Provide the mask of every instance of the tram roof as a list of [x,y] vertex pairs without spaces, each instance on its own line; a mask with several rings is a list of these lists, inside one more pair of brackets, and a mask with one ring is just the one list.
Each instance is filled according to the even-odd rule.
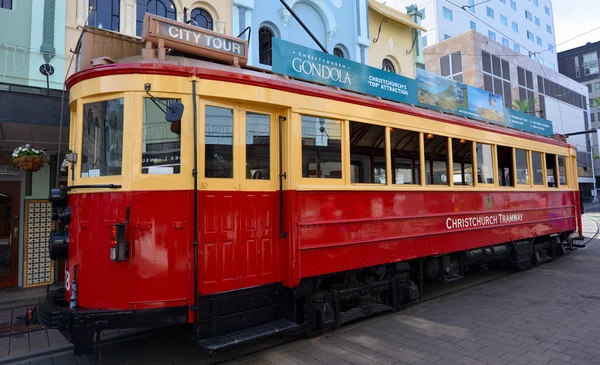
[[342,90],[332,87],[294,79],[265,70],[249,66],[237,67],[191,58],[167,55],[165,63],[143,61],[141,56],[128,57],[120,59],[114,64],[97,65],[76,73],[69,77],[66,83],[68,90],[75,84],[84,80],[103,76],[133,74],[163,75],[167,76],[190,77],[196,76],[200,79],[212,80],[263,87],[288,92],[309,96],[323,98],[391,111],[431,119],[463,126],[526,139],[531,139],[541,142],[559,146],[574,148],[574,146],[556,139],[464,117],[457,116],[440,111],[383,99],[378,97]]

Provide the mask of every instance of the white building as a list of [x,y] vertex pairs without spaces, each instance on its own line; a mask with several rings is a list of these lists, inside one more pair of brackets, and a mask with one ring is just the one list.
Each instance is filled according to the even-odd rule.
[[439,42],[472,29],[522,54],[529,55],[529,51],[534,52],[544,51],[543,55],[538,55],[539,61],[557,72],[557,56],[555,50],[555,31],[552,5],[551,0],[493,0],[489,1],[477,0],[457,0],[452,2],[445,0],[379,0],[387,5],[402,11],[409,5],[416,4],[423,15],[421,25],[428,30],[422,37],[423,48],[433,45]]

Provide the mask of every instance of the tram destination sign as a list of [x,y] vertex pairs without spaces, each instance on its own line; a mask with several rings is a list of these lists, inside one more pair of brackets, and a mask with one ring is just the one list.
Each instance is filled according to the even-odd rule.
[[416,93],[416,81],[402,76],[335,56],[273,37],[272,58],[272,68],[273,72],[313,82],[337,87],[366,94],[378,96],[385,99],[411,104],[415,104],[417,100]]
[[242,39],[228,36],[212,31],[151,14],[146,13],[144,20],[142,36],[142,41],[145,42],[149,41],[156,44],[164,43],[164,47],[170,48],[187,53],[235,64],[244,65],[247,63],[248,53],[248,42]]

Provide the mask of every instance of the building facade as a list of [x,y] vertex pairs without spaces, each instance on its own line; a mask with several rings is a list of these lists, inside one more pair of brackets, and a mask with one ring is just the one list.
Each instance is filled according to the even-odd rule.
[[[567,134],[585,130],[588,118],[588,91],[585,86],[536,61],[497,42],[477,32],[471,30],[424,49],[426,70],[488,91],[503,96],[506,107],[512,107],[516,100],[536,100],[536,104],[528,112],[552,121],[554,134]],[[578,149],[579,184],[582,197],[591,200],[595,185],[593,168],[590,168],[591,162],[587,147],[588,143],[585,134],[568,137],[568,141]]]
[[551,0],[496,0],[490,1],[466,0],[459,3],[464,9],[447,1],[437,0],[385,0],[386,5],[401,9],[415,2],[423,15],[422,26],[428,30],[422,39],[424,48],[470,30],[474,30],[523,55],[529,55],[529,52],[545,52],[538,56],[540,62],[552,69],[557,71],[557,61],[555,49],[555,40],[554,15]]
[[[560,73],[586,86],[590,102],[590,112],[589,125],[586,125],[586,130],[600,128],[600,109],[593,99],[600,98],[600,74],[598,61],[600,50],[600,42],[596,42],[558,53],[558,63]],[[600,170],[600,153],[599,149],[600,133],[590,133],[588,137],[589,148],[594,162],[594,168],[598,177]],[[596,177],[596,186],[600,189],[600,178]]]
[[[303,22],[327,52],[351,60],[364,63],[368,63],[367,49],[370,45],[367,10],[367,0],[346,1],[338,0],[287,0],[286,2],[293,11]],[[279,0],[233,0],[233,11],[232,34],[237,35],[249,26],[252,28],[249,51],[249,65],[269,69],[272,63],[271,54],[271,38],[276,37],[297,44],[311,48],[322,50],[319,46],[307,33],[287,8],[283,6]]]
[[418,24],[421,15],[416,12],[416,6],[412,17],[395,9],[385,5],[375,0],[368,0],[369,31],[373,38],[371,45],[368,50],[369,56],[369,66],[386,70],[407,77],[416,78],[416,65],[423,63],[422,49],[418,38],[418,33],[427,31]]
[[[65,65],[68,58],[65,54],[65,30],[66,0],[14,0],[0,2],[0,287],[44,285],[58,276],[58,266],[51,262],[47,255],[47,239],[51,223],[47,214],[50,205],[47,200],[49,189],[57,184],[57,165],[59,148],[64,153],[68,145],[68,102],[63,102],[63,84],[65,73]],[[34,143],[47,151],[45,165],[36,172],[22,170],[14,165],[12,153],[19,146]]]

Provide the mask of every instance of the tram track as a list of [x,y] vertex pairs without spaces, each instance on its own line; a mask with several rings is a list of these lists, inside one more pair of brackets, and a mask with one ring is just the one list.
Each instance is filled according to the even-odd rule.
[[[555,261],[555,259],[537,266],[533,266],[523,271],[516,271],[512,269],[493,269],[482,271],[453,283],[439,285],[431,284],[419,301],[407,306],[400,311],[425,305],[457,295],[481,288],[518,275],[525,275],[531,270]],[[116,346],[141,339],[152,343],[152,336],[166,335],[167,337],[180,336],[176,338],[189,340],[190,344],[196,345],[193,337],[180,326],[172,327],[172,326],[125,333],[121,335],[117,334],[98,340],[95,345],[95,353],[96,361],[102,361],[102,355],[107,347]],[[258,344],[246,344],[230,350],[219,352],[215,356],[203,358],[199,364],[211,365],[233,360],[259,352],[281,347],[295,347],[294,343],[303,339],[308,339],[303,335],[286,335],[263,340]],[[338,329],[310,338],[316,340],[333,336],[375,322],[385,320],[399,312],[389,312],[362,319]],[[564,259],[590,246],[600,234],[600,213],[586,215],[589,220],[594,223],[595,227],[582,243],[577,244],[585,247],[574,247],[566,252],[560,259]],[[68,355],[72,353],[72,345],[61,349],[56,349],[45,352],[39,352],[30,356],[16,357],[7,361],[0,360],[0,364],[17,364],[53,356]],[[9,334],[10,336],[45,330],[45,328],[37,328],[30,330]]]

